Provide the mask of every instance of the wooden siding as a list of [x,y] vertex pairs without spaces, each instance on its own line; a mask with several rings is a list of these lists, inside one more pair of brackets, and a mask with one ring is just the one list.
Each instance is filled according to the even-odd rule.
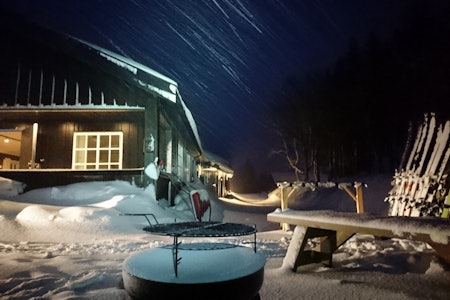
[[[90,117],[84,112],[67,112],[60,115],[60,118],[53,119],[43,116],[33,119],[38,122],[38,130],[36,160],[40,164],[42,168],[71,168],[72,160],[73,138],[74,132],[97,131],[120,131],[124,133],[123,148],[123,168],[140,168],[144,166],[143,147],[143,125],[144,111],[137,112],[105,113],[95,112],[96,119]],[[23,128],[20,167],[23,168],[28,168],[28,163],[31,157],[30,153],[31,145],[31,128],[33,123],[17,122],[1,122],[1,127],[8,128]]]
[[[160,134],[169,129],[173,136],[173,166],[172,170],[176,170],[178,153],[177,146],[180,142],[192,158],[200,156],[201,150],[196,134],[187,119],[181,100],[174,93],[172,99],[159,91],[170,92],[170,84],[176,86],[175,82],[139,66],[134,70],[133,63],[126,67],[112,61],[97,47],[55,32],[41,29],[37,26],[0,18],[0,32],[5,42],[0,49],[0,129],[29,128],[35,123],[39,124],[36,151],[36,161],[44,171],[51,169],[71,169],[72,163],[73,133],[83,131],[123,131],[123,169],[142,168],[154,160],[156,156],[164,155],[166,150],[160,147]],[[21,156],[21,168],[26,169],[31,158],[32,130],[26,129],[22,131],[23,152]],[[153,150],[144,150],[144,140],[153,138],[155,142]],[[161,129],[161,122],[165,117],[166,121]]]

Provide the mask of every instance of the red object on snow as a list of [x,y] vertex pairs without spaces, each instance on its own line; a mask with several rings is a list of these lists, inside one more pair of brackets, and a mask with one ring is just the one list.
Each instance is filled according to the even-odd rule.
[[191,200],[195,216],[195,218],[199,221],[201,221],[204,214],[210,207],[210,201],[208,200],[201,200],[199,191],[194,190],[190,192],[190,194]]

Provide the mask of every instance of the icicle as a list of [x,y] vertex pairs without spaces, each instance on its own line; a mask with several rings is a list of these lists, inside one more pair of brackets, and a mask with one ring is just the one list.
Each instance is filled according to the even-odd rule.
[[68,80],[64,79],[64,91],[63,100],[63,104],[66,105],[67,103],[66,104],[67,90],[67,81]]
[[43,71],[41,68],[40,79],[40,83],[39,98],[39,106],[43,105],[42,104],[42,100],[43,86]]
[[52,80],[52,85],[51,100],[51,105],[54,105],[54,101],[55,87],[55,77],[53,73]]
[[92,93],[91,88],[92,87],[88,86],[88,104],[91,105],[92,103]]
[[27,104],[30,105],[30,99],[31,89],[32,73],[32,69],[29,70],[28,85],[28,89],[27,100]]
[[17,77],[16,81],[16,85],[15,102],[15,106],[19,105],[18,104],[18,98],[19,86],[21,73],[20,72],[20,62],[18,62]]
[[78,82],[76,82],[76,86],[75,97],[75,105],[79,105],[79,86]]
[[103,107],[104,103],[104,94],[102,90],[101,95],[101,104]]

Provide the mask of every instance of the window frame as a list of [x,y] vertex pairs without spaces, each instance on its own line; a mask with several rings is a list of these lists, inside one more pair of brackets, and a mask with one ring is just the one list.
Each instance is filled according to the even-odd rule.
[[[73,136],[72,157],[72,169],[77,170],[111,170],[122,169],[123,159],[123,132],[119,131],[90,131],[88,132],[74,132]],[[113,137],[118,137],[117,145],[111,141],[113,141]],[[108,145],[104,146],[105,137],[108,137],[107,141]],[[105,150],[107,156],[105,161]],[[95,145],[91,144],[95,141]]]

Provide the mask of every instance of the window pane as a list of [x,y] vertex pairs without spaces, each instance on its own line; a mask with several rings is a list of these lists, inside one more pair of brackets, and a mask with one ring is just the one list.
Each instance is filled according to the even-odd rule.
[[110,169],[119,169],[119,166],[117,165],[112,165],[111,164]]
[[106,135],[102,135],[101,137],[100,135],[100,148],[109,148],[109,140],[110,136]]
[[99,165],[99,169],[108,169],[108,165],[104,165],[103,164]]
[[109,160],[109,150],[100,150],[99,153],[99,162],[102,163],[107,163]]
[[96,165],[95,164],[93,165],[86,165],[86,169],[96,169]]
[[76,135],[76,144],[77,148],[85,148],[86,146],[86,138],[87,137],[78,135],[77,137]]
[[92,135],[87,137],[88,139],[88,148],[96,148],[97,146],[97,136]]
[[118,135],[112,135],[111,138],[111,147],[116,147],[116,148],[120,146],[120,136]]
[[77,152],[76,150],[75,157],[75,163],[84,163],[85,161],[85,151],[83,150],[78,150]]
[[111,150],[111,154],[110,161],[112,163],[118,163],[119,161],[119,150]]
[[90,150],[88,151],[87,152],[87,158],[86,162],[89,163],[95,163],[96,161],[96,151],[94,150]]

